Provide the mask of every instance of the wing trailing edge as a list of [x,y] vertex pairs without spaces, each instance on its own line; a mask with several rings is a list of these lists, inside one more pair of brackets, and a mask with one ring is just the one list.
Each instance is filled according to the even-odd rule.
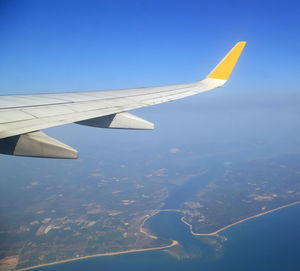
[[[77,150],[51,137],[40,131],[0,139],[0,153],[5,154],[19,156],[23,156],[45,158],[77,159],[78,155]],[[154,124],[127,112],[121,112],[123,113],[113,114],[97,118],[90,119],[83,121],[77,122],[75,123],[87,126],[102,128],[117,129],[154,130]]]
[[223,86],[228,79],[239,57],[245,46],[246,42],[238,42],[205,79],[192,83],[152,87],[104,91],[95,91],[26,95],[0,95],[0,153],[12,155],[37,157],[52,158],[77,158],[78,154],[76,150],[55,139],[48,136],[39,130],[71,123],[75,123],[87,126],[115,129],[128,129],[149,130],[154,129],[154,124],[126,112],[131,110],[175,100],[198,94],[204,92]]

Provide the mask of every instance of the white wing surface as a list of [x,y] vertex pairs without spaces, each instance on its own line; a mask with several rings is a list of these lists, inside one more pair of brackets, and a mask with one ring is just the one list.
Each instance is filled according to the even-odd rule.
[[53,94],[18,95],[4,95],[0,96],[0,153],[25,156],[56,158],[77,158],[77,151],[70,147],[44,134],[40,130],[52,127],[75,122],[84,125],[105,128],[134,129],[154,129],[154,124],[127,113],[130,110],[175,100],[210,90],[223,85],[227,80],[246,43],[244,42],[238,42],[209,75],[201,81],[185,84],[118,90],[103,91],[73,92]]

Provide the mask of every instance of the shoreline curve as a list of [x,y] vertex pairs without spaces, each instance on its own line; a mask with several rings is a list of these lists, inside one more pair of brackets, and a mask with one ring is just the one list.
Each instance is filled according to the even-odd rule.
[[184,220],[185,211],[178,209],[164,209],[156,210],[152,215],[148,215],[144,220],[140,226],[140,232],[145,233],[148,237],[156,239],[158,238],[156,236],[149,233],[143,227],[145,222],[152,217],[157,214],[161,212],[178,212],[183,214],[182,218],[180,220],[189,227],[191,234],[195,236],[214,236],[223,231],[236,225],[255,218],[274,212],[284,208],[299,204],[300,202],[300,201],[296,201],[291,203],[283,205],[279,207],[263,212],[257,214],[237,221],[233,223],[223,227],[213,232],[207,233],[197,233],[193,231],[192,226],[191,224]]
[[260,214],[255,215],[239,220],[238,221],[223,227],[213,232],[209,233],[195,233],[192,228],[192,225],[187,222],[184,219],[184,215],[181,219],[182,222],[187,225],[190,229],[191,234],[195,236],[213,236],[217,235],[221,232],[236,225],[252,219],[268,214],[279,210],[285,208],[295,205],[300,203],[300,201],[296,201],[296,202],[291,203],[272,209],[264,212],[258,213]]
[[[192,235],[197,236],[217,236],[221,232],[236,225],[255,218],[277,211],[281,209],[289,207],[300,203],[300,201],[296,201],[267,211],[242,219],[236,222],[229,225],[223,227],[213,232],[209,233],[195,233],[192,228],[192,225],[184,220],[184,216],[185,212],[181,210],[177,209],[166,209],[156,210],[152,215],[148,215],[140,225],[140,232],[144,234],[153,239],[157,239],[158,237],[147,232],[143,227],[145,222],[153,216],[161,212],[178,212],[183,214],[181,221],[188,226]],[[102,253],[84,256],[57,261],[24,268],[16,269],[16,271],[24,271],[31,270],[36,268],[49,266],[59,264],[91,258],[120,255],[123,254],[141,252],[166,249],[173,247],[179,244],[179,242],[175,240],[170,240],[172,241],[170,245],[159,247],[139,249],[135,249],[122,251]]]
[[81,257],[67,259],[44,264],[36,265],[35,266],[16,269],[16,271],[25,271],[48,266],[60,264],[70,262],[82,260],[90,258],[102,257],[109,256],[113,256],[123,254],[133,253],[140,252],[151,251],[156,250],[160,250],[173,247],[179,244],[177,240],[170,240],[172,241],[170,245],[159,247],[150,248],[138,249],[127,250],[123,251],[111,252],[96,254],[84,256],[79,256]]

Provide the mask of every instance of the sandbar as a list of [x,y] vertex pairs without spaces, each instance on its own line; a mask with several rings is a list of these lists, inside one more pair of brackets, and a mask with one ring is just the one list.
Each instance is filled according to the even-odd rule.
[[126,250],[124,251],[112,252],[97,254],[90,255],[77,257],[64,260],[57,261],[49,263],[42,264],[30,267],[23,268],[19,269],[16,270],[21,271],[22,271],[34,269],[42,267],[48,266],[65,263],[75,261],[91,258],[97,257],[112,256],[123,254],[141,252],[148,251],[165,249],[170,248],[179,244],[178,241],[174,240],[172,240],[171,244],[166,246],[150,248],[138,249]]
[[[175,246],[179,244],[177,240],[170,240],[172,241],[170,245],[159,247],[139,249],[135,249],[115,252],[111,252],[105,253],[82,256],[74,258],[47,263],[25,268],[17,269],[19,271],[24,271],[42,267],[48,266],[80,260],[97,257],[112,256],[123,254],[141,252],[156,250],[160,250],[170,248]],[[295,202],[291,203],[272,209],[268,211],[262,212],[256,215],[251,216],[240,220],[236,222],[229,225],[223,227],[213,232],[209,233],[195,233],[192,228],[192,225],[185,221],[184,216],[180,219],[184,223],[189,227],[191,233],[195,236],[217,236],[221,232],[236,225],[241,223],[261,216],[290,206],[295,205],[300,203],[300,200]],[[144,234],[153,239],[157,239],[158,237],[147,232],[143,227],[145,222],[153,216],[161,212],[179,212],[184,214],[184,211],[177,209],[161,209],[155,211],[152,215],[148,215],[140,225],[140,232]]]

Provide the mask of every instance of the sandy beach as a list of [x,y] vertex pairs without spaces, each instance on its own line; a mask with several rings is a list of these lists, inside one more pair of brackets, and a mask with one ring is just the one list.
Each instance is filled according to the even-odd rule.
[[[166,246],[150,248],[129,250],[114,252],[104,253],[85,256],[78,257],[49,263],[42,264],[30,267],[18,269],[16,270],[20,271],[24,271],[47,266],[76,261],[91,258],[97,257],[112,256],[123,254],[141,252],[166,249],[173,247],[179,244],[177,240],[172,240],[171,244]],[[216,231],[209,233],[195,233],[192,228],[192,225],[185,221],[184,216],[180,219],[184,223],[190,228],[190,232],[195,236],[216,236],[221,232],[236,225],[244,222],[278,210],[295,205],[300,203],[300,200],[268,211],[262,212],[256,215],[248,217],[249,218],[242,219],[236,222],[221,228]],[[171,211],[176,212],[185,213],[181,210],[175,209],[163,209],[155,211],[152,215],[145,216],[146,217],[140,226],[140,232],[144,234],[153,239],[157,239],[158,237],[147,232],[143,227],[145,222],[153,216],[161,212]]]
[[196,236],[212,236],[216,235],[221,232],[236,225],[249,220],[256,218],[261,216],[278,210],[295,205],[300,203],[300,201],[298,201],[288,204],[282,206],[268,211],[262,212],[256,215],[248,217],[244,219],[242,219],[236,222],[221,228],[216,231],[209,233],[195,233],[192,228],[192,225],[185,221],[183,216],[181,219],[182,222],[189,226],[191,233]]
[[123,254],[132,253],[149,251],[165,249],[170,248],[174,246],[178,245],[178,241],[174,240],[171,241],[173,242],[169,245],[160,247],[151,248],[139,249],[127,250],[123,251],[115,252],[104,253],[91,255],[74,258],[58,261],[53,262],[49,263],[42,264],[30,267],[18,269],[16,270],[21,271],[29,270],[37,268],[42,267],[59,264],[64,263],[81,260],[91,258],[97,257],[112,256]]

